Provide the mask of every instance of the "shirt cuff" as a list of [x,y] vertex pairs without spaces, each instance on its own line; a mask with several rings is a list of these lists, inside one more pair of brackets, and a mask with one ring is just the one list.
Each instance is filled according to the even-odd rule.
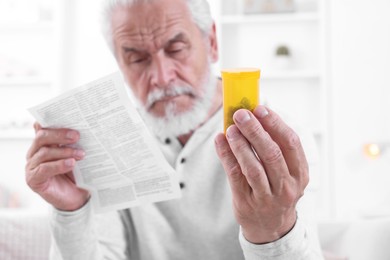
[[81,243],[82,245],[88,244],[93,236],[91,236],[92,228],[92,214],[91,203],[87,202],[83,207],[77,210],[73,211],[62,211],[57,209],[53,209],[51,223],[53,237],[59,246],[61,251],[65,251],[70,250],[74,247],[79,247]]
[[284,236],[276,241],[264,244],[254,244],[250,242],[243,236],[241,228],[240,227],[239,238],[240,244],[244,254],[246,260],[271,259],[300,259],[300,257],[296,258],[294,257],[304,255],[307,242],[305,237],[306,233],[304,226],[298,218],[293,228]]

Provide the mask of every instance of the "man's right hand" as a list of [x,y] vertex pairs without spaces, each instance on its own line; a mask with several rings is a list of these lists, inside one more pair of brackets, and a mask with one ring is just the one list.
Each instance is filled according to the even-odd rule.
[[85,153],[81,150],[72,148],[67,145],[76,143],[81,138],[77,131],[69,129],[48,129],[42,128],[37,122],[34,125],[36,135],[30,148],[27,154],[26,173],[26,181],[30,188],[38,194],[49,203],[59,210],[72,211],[79,209],[88,201],[90,195],[89,192],[76,186],[73,174],[73,169],[77,160],[83,159]]

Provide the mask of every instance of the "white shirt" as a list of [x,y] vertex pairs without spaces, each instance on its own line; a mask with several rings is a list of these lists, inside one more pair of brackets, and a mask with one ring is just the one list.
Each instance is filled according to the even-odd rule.
[[[322,259],[315,223],[310,221],[308,214],[311,205],[305,203],[306,199],[312,196],[310,189],[306,191],[298,206],[298,219],[293,229],[281,239],[271,243],[259,245],[252,244],[245,240],[234,217],[232,209],[230,187],[214,147],[214,138],[222,129],[222,110],[220,109],[214,116],[194,133],[184,147],[173,137],[161,138],[160,142],[161,148],[167,160],[174,168],[182,186],[182,198],[174,200],[145,205],[121,211],[94,215],[89,204],[74,212],[62,212],[54,209],[51,225],[53,232],[51,259],[97,260],[102,259],[161,260],[218,260],[291,259]],[[308,136],[300,136],[303,144]],[[313,152],[306,149],[306,154]],[[309,150],[315,147],[309,145]]]

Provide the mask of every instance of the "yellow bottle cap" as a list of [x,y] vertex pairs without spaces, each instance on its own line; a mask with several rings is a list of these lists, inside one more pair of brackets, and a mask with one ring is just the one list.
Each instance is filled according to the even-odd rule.
[[260,75],[260,70],[256,68],[235,68],[231,69],[225,69],[221,71],[222,73],[222,78],[255,78],[259,79]]

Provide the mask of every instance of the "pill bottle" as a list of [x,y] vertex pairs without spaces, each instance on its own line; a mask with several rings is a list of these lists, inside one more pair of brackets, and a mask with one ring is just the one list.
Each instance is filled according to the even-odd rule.
[[226,130],[230,125],[234,124],[233,118],[233,114],[238,110],[242,108],[253,111],[255,107],[259,104],[259,96],[260,88],[259,90],[260,69],[254,68],[234,68],[232,69],[223,69],[221,72],[222,76],[223,94],[224,123],[224,131],[226,134]]

